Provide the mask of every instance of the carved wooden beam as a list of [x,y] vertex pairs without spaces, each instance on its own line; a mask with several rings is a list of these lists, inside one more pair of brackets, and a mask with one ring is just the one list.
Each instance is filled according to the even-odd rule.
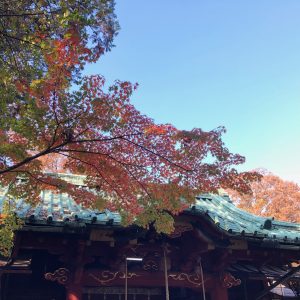
[[[116,272],[107,270],[90,270],[84,272],[82,285],[87,286],[121,286],[125,284],[125,272],[121,271]],[[142,287],[164,286],[164,273],[159,271],[154,273],[150,272],[140,271],[135,272],[128,272],[128,286],[135,287]],[[196,273],[170,272],[168,275],[169,282],[169,286],[180,287],[199,288],[199,291],[202,287],[202,282],[200,274]],[[208,288],[212,286],[211,282],[212,278],[210,275],[205,274],[204,277],[205,287]]]

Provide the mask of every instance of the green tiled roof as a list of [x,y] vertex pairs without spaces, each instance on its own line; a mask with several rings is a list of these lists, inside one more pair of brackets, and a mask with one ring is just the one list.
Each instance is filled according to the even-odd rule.
[[[89,224],[91,223],[100,225],[107,224],[121,225],[121,218],[119,214],[108,210],[101,211],[84,208],[78,204],[68,195],[64,193],[62,194],[53,193],[50,191],[43,191],[41,194],[41,202],[36,207],[32,207],[22,199],[18,199],[16,202],[16,212],[19,217],[35,224],[43,224],[60,225],[67,222],[77,222]],[[68,174],[50,174],[53,176],[58,176],[69,182],[80,186],[84,184],[84,176]],[[5,189],[0,192],[0,209],[6,196]]]
[[208,194],[198,196],[195,204],[189,211],[192,213],[204,215],[221,230],[226,232],[231,235],[262,238],[267,240],[272,239],[286,243],[300,244],[300,224],[296,223],[292,223],[275,220],[254,215],[242,210],[235,206],[228,196],[223,196]]
[[[277,221],[270,218],[259,217],[241,210],[234,205],[228,196],[224,196],[209,194],[204,194],[197,197],[195,204],[191,208],[186,210],[186,213],[200,216],[213,224],[219,230],[233,236],[249,238],[256,238],[268,241],[273,240],[286,244],[300,244],[300,224]],[[21,199],[16,200],[16,210],[18,215],[29,223],[33,222],[36,224],[46,224],[56,226],[69,222],[76,222],[88,224],[96,224],[103,225],[108,224],[121,225],[121,218],[119,214],[108,210],[100,211],[84,208],[80,205],[76,204],[74,200],[66,194],[55,194],[50,191],[44,191],[41,195],[41,202],[34,208]],[[77,185],[84,185],[84,176],[68,174],[50,174],[53,176],[58,176]],[[5,197],[5,190],[0,191],[0,211]]]

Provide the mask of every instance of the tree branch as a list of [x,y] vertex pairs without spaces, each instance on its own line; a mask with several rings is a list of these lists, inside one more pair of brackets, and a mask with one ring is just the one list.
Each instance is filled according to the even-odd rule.
[[95,169],[100,176],[106,183],[106,184],[110,186],[121,199],[125,199],[124,198],[113,186],[104,176],[100,170],[94,165],[82,160],[79,158],[72,156],[68,154],[59,153],[58,151],[58,154],[63,156],[68,157],[81,162]]
[[59,188],[59,185],[58,185],[44,181],[44,180],[37,177],[32,173],[30,171],[24,170],[15,170],[17,171],[12,171],[10,172],[21,173],[26,173],[37,181],[44,184],[49,185],[54,187]]
[[140,168],[146,168],[146,166],[138,165],[130,163],[128,163],[120,161],[109,154],[107,153],[96,151],[83,150],[71,149],[66,149],[62,148],[55,151],[55,153],[64,152],[72,152],[79,153],[90,154],[101,155],[106,156],[115,161],[119,163],[124,165],[129,166]]
[[32,156],[26,158],[18,163],[15,164],[3,170],[0,170],[0,175],[5,173],[10,172],[26,164],[27,164],[36,159],[47,154],[54,152],[57,148],[65,146],[68,142],[68,141],[65,142],[52,148],[50,147]]
[[112,141],[118,139],[120,139],[126,136],[128,136],[137,135],[138,133],[136,134],[123,135],[119,136],[106,138],[101,139],[97,139],[75,140],[67,140],[64,142],[54,147],[49,147],[46,149],[32,156],[28,157],[21,161],[5,169],[1,170],[0,171],[0,175],[9,172],[18,168],[23,165],[27,164],[36,159],[47,154],[49,154],[55,152],[60,148],[63,147],[68,144],[84,143],[93,142],[101,142]]
[[134,174],[128,167],[131,166],[140,168],[144,168],[144,166],[135,165],[123,162],[115,158],[109,154],[108,153],[89,151],[80,150],[64,149],[60,149],[56,151],[56,153],[63,152],[69,152],[82,153],[89,154],[102,155],[107,157],[121,165],[122,167],[126,169],[126,172],[130,174],[130,175],[140,186],[148,196],[150,199],[152,198],[148,190],[144,184],[138,180],[138,179]]
[[36,47],[40,49],[42,49],[39,45],[32,43],[29,41],[27,41],[17,37],[9,35],[2,31],[0,31],[0,35],[2,35],[8,38],[14,39],[19,41],[22,42],[29,44]]
[[0,18],[3,17],[18,17],[33,16],[44,15],[46,16],[48,14],[55,14],[61,12],[61,9],[58,9],[60,10],[56,10],[47,12],[31,12],[27,13],[25,12],[19,13],[15,13],[11,12],[5,13],[0,14]]
[[113,141],[114,140],[121,139],[125,139],[127,137],[142,135],[143,134],[139,132],[139,133],[126,134],[117,136],[104,138],[100,139],[90,139],[76,140],[69,142],[73,144],[80,143],[97,142]]
[[134,145],[139,148],[140,148],[145,151],[150,153],[166,161],[170,164],[175,166],[187,172],[193,172],[193,170],[192,169],[188,169],[176,163],[164,156],[150,149],[139,144],[128,139],[124,136],[122,139]]

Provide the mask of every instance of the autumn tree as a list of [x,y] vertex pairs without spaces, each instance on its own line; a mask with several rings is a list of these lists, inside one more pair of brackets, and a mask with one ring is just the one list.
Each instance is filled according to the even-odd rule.
[[[249,182],[257,175],[250,173],[239,174],[233,166],[244,162],[243,156],[230,153],[223,143],[221,138],[224,128],[219,128],[208,132],[198,129],[187,131],[178,130],[172,125],[158,125],[151,119],[138,112],[130,102],[130,96],[135,87],[128,82],[117,82],[106,91],[104,87],[104,78],[100,76],[86,77],[79,89],[71,91],[67,90],[41,90],[39,94],[26,88],[21,94],[24,100],[35,107],[30,115],[27,110],[20,110],[16,116],[0,134],[1,144],[0,148],[1,154],[0,177],[3,184],[11,186],[10,193],[17,197],[24,197],[32,201],[38,201],[41,189],[49,188],[70,193],[76,201],[89,206],[96,202],[102,202],[103,206],[120,211],[128,221],[139,215],[141,224],[145,225],[162,218],[166,221],[159,223],[167,225],[171,218],[169,214],[177,214],[190,203],[194,201],[195,195],[202,192],[212,192],[221,187],[234,188],[244,192],[249,191]],[[39,158],[53,155],[63,157],[64,168],[72,173],[87,175],[86,185],[88,189],[81,189],[57,178],[46,176],[43,172],[43,166]],[[34,106],[38,102],[39,106]]]
[[[198,128],[188,131],[180,130],[169,124],[157,124],[150,118],[137,111],[130,101],[130,96],[137,86],[127,82],[117,81],[110,87],[105,87],[105,79],[101,76],[82,77],[80,73],[86,62],[95,62],[105,50],[110,49],[117,25],[113,11],[113,1],[104,0],[84,1],[65,0],[61,1],[13,1],[1,3],[0,16],[2,23],[0,48],[3,68],[0,80],[1,89],[0,148],[0,183],[8,189],[7,195],[13,198],[23,197],[34,204],[38,202],[40,190],[51,189],[55,192],[67,192],[77,201],[89,207],[97,205],[119,211],[127,223],[134,221],[146,228],[150,222],[160,231],[171,232],[173,216],[193,202],[196,195],[202,192],[215,192],[219,187],[236,189],[242,192],[250,192],[250,182],[259,176],[255,173],[238,173],[235,166],[244,162],[244,157],[230,152],[222,142],[222,134],[226,131],[222,127],[206,132]],[[45,172],[53,162],[58,160],[62,169],[72,173],[86,175],[85,187],[78,187],[57,177],[49,176]]]
[[114,11],[114,0],[84,0],[80,1],[70,0],[1,0],[0,5],[0,92],[1,98],[0,107],[2,123],[7,123],[6,114],[12,115],[19,110],[24,108],[24,100],[19,94],[19,85],[26,85],[31,88],[40,89],[46,88],[51,89],[62,87],[66,88],[73,82],[79,82],[82,69],[87,62],[96,62],[102,53],[111,49],[114,37],[119,28]]
[[273,217],[282,221],[295,222],[300,222],[300,187],[296,183],[284,180],[277,176],[276,176],[269,172],[265,171],[260,171],[263,176],[260,181],[251,183],[252,194],[242,195],[233,190],[229,192],[239,207],[254,214],[266,217]]

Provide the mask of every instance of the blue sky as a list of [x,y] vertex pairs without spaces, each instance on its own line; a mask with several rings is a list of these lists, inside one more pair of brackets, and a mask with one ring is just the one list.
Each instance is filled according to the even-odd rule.
[[233,0],[189,0],[185,1],[173,0],[154,0],[150,1],[136,0],[117,0],[116,11],[121,27],[120,33],[115,40],[115,48],[100,59],[98,63],[87,67],[87,74],[99,73],[103,75],[111,82],[116,79],[138,82],[140,86],[132,99],[137,108],[160,123],[171,123],[182,129],[190,129],[198,127],[208,130],[223,125],[228,129],[223,139],[230,150],[246,156],[246,162],[241,169],[246,170],[261,167],[266,168],[285,179],[300,182],[300,12],[300,0],[294,0]]

